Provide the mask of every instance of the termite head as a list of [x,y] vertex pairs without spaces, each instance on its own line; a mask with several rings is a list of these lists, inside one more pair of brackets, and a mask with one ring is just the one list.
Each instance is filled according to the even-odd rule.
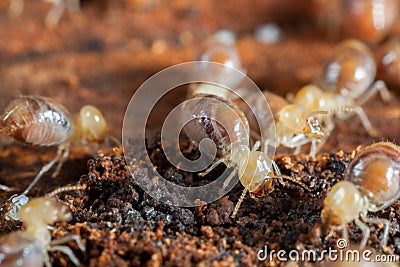
[[57,200],[53,198],[47,197],[42,197],[38,198],[35,198],[31,200],[24,206],[19,210],[18,214],[22,221],[26,224],[28,228],[36,228],[45,225],[50,225],[58,221],[67,221],[71,219],[71,214],[67,208],[67,207],[57,202]]
[[356,187],[353,183],[346,181],[340,181],[334,185],[328,193],[324,201],[324,206],[321,215],[322,222],[327,225],[337,226],[346,224],[352,221],[359,216],[360,213],[365,209],[366,205],[365,200],[362,194]]
[[76,124],[77,131],[80,132],[80,136],[88,140],[86,141],[99,143],[103,142],[106,137],[108,133],[108,127],[106,121],[103,116],[101,112],[95,107],[91,105],[86,105],[82,107],[79,113]]
[[272,167],[272,162],[270,158],[264,153],[260,151],[248,151],[248,154],[244,152],[242,156],[238,157],[239,158],[238,165],[238,172],[242,185],[247,188],[251,192],[255,191],[266,178],[274,176],[274,173]]
[[310,84],[303,87],[295,94],[293,101],[294,104],[297,104],[307,108],[310,110],[318,110],[330,107],[335,106],[335,104],[331,102],[335,101],[335,97],[333,92],[324,91],[320,88],[318,86]]
[[325,134],[318,119],[315,115],[326,114],[321,111],[311,112],[303,106],[294,104],[291,104],[284,107],[280,112],[279,122],[295,134],[303,134],[311,138],[321,139],[325,138]]

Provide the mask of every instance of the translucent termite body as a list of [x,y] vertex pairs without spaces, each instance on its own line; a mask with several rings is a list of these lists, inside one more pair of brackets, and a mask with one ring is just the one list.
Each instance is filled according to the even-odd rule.
[[369,43],[377,43],[385,38],[390,31],[398,16],[399,4],[398,0],[315,0],[317,12],[317,16],[320,23],[332,36],[335,40],[342,37],[349,38],[356,38]]
[[[57,25],[65,9],[72,13],[79,11],[80,7],[80,0],[43,0],[49,2],[53,4],[45,19],[45,25],[51,27]],[[9,12],[11,16],[18,16],[22,14],[24,4],[24,0],[10,0]]]
[[377,76],[380,79],[384,80],[388,85],[397,88],[400,84],[400,40],[398,36],[396,36],[391,38],[379,47],[376,52],[378,65]]
[[55,158],[44,166],[21,195],[16,197],[25,196],[47,171],[49,171],[58,161],[58,164],[53,175],[54,178],[59,172],[63,163],[68,156],[70,143],[84,142],[92,142],[99,143],[103,142],[106,137],[108,132],[108,128],[104,118],[99,110],[93,106],[88,105],[83,107],[75,119],[72,119],[66,108],[49,98],[34,96],[21,96],[11,101],[0,118],[0,132],[26,145],[46,147],[53,146],[59,146]]
[[[257,123],[249,112],[242,109],[245,105],[241,102],[241,97],[252,94],[242,84],[245,72],[241,65],[240,57],[233,43],[212,39],[200,59],[204,61],[211,61],[222,64],[218,67],[207,64],[198,70],[202,77],[211,78],[217,84],[221,84],[228,87],[231,91],[217,85],[210,83],[195,84],[189,88],[188,97],[191,101],[185,101],[183,106],[181,119],[187,123],[183,129],[185,133],[196,145],[205,139],[211,139],[216,146],[218,159],[200,176],[207,174],[219,164],[223,163],[229,168],[235,168],[225,182],[227,184],[234,175],[238,174],[240,181],[245,188],[232,214],[235,217],[242,202],[248,191],[255,192],[265,180],[269,184],[268,188],[272,188],[272,179],[277,177],[282,184],[284,179],[292,181],[307,189],[307,186],[291,177],[282,175],[276,163],[268,155],[268,145],[264,145],[261,149],[263,151],[257,151],[265,140],[260,140],[260,134],[255,131]],[[247,97],[251,105],[255,105],[260,108],[257,97],[253,96],[251,100]],[[272,121],[258,121],[264,125],[266,130]],[[255,144],[250,148],[250,138]]]
[[248,191],[253,192],[265,181],[268,181],[271,186],[273,178],[279,178],[279,181],[283,183],[283,178],[298,184],[303,187],[308,189],[307,186],[291,177],[282,175],[274,160],[269,157],[265,151],[257,151],[262,143],[258,140],[250,150],[250,130],[249,123],[245,115],[231,99],[227,90],[218,86],[208,85],[200,85],[193,92],[193,99],[196,101],[189,101],[190,105],[185,105],[183,109],[183,117],[194,118],[184,128],[185,133],[193,142],[198,143],[205,138],[210,138],[216,144],[219,154],[220,159],[217,161],[201,175],[207,174],[220,163],[224,163],[228,167],[233,167],[234,171],[231,173],[231,177],[237,173],[239,175],[240,181],[245,188],[232,214],[232,218],[236,216],[241,203]]
[[373,55],[369,48],[362,42],[354,39],[350,39],[339,44],[335,50],[332,57],[326,62],[320,82],[324,90],[333,91],[345,97],[348,97],[354,100],[361,98],[358,102],[361,104],[365,102],[370,97],[377,92],[384,92],[385,89],[379,80],[375,82],[376,73],[377,69]]
[[0,238],[0,265],[5,267],[18,266],[25,266],[40,267],[44,266],[51,267],[48,251],[59,251],[67,255],[72,262],[79,267],[79,261],[69,247],[62,245],[70,241],[75,241],[81,250],[85,252],[85,248],[81,241],[80,237],[76,235],[68,235],[55,240],[51,240],[51,236],[48,227],[56,222],[62,222],[71,220],[71,214],[66,206],[61,204],[53,197],[49,195],[47,196],[32,199],[18,211],[18,215],[23,222],[25,227],[24,231],[19,231],[11,233]]
[[[340,119],[346,119],[353,113],[357,114],[367,132],[372,136],[379,136],[378,131],[374,129],[361,106],[373,96],[379,93],[384,101],[389,101],[391,96],[384,82],[379,80],[374,82],[376,74],[376,65],[371,52],[367,46],[361,42],[356,40],[347,40],[339,45],[333,56],[327,63],[323,73],[319,81],[320,86],[309,85],[304,87],[294,96],[293,103],[301,105],[312,111],[319,110],[325,110],[329,112],[332,118],[333,114]],[[334,127],[333,121],[327,118],[323,120],[329,133]]]
[[360,245],[361,248],[366,245],[370,234],[370,229],[363,223],[384,224],[384,232],[380,243],[383,249],[387,251],[387,243],[389,232],[390,222],[382,218],[375,218],[367,217],[368,212],[376,212],[384,209],[396,201],[400,196],[400,148],[394,144],[389,142],[380,142],[364,148],[359,152],[346,168],[344,181],[341,181],[334,185],[328,193],[324,201],[324,207],[321,214],[322,222],[335,228],[343,231],[344,238],[348,239],[347,235],[346,224],[355,221],[356,225],[363,231],[363,238]]

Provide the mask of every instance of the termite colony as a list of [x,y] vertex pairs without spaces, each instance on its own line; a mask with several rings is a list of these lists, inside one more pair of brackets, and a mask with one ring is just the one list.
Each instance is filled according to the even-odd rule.
[[[201,84],[191,88],[189,97],[199,97],[199,102],[183,111],[195,117],[208,117],[210,120],[199,120],[185,129],[187,134],[195,144],[206,136],[211,137],[221,152],[218,160],[202,175],[206,174],[222,161],[228,167],[234,167],[242,184],[245,188],[232,214],[232,219],[237,215],[240,204],[249,190],[254,197],[259,191],[262,183],[266,180],[268,190],[272,189],[272,178],[277,178],[282,184],[284,179],[291,181],[311,192],[307,185],[293,177],[282,175],[275,161],[265,154],[269,144],[295,149],[294,154],[299,153],[303,145],[311,144],[310,155],[314,158],[328,139],[335,126],[335,118],[345,120],[353,115],[357,115],[366,131],[372,137],[379,137],[380,133],[372,124],[361,106],[379,93],[384,103],[393,99],[383,80],[376,80],[378,70],[378,78],[391,77],[390,82],[398,83],[398,39],[391,39],[385,44],[382,59],[377,67],[373,53],[367,45],[357,39],[350,39],[339,44],[331,57],[325,64],[323,73],[315,79],[315,83],[303,87],[296,93],[286,99],[267,91],[262,92],[270,105],[276,128],[276,137],[269,139],[272,135],[273,125],[270,121],[265,123],[272,125],[265,133],[266,139],[260,140],[261,135],[254,123],[254,117],[240,98],[233,97],[217,86],[206,84]],[[387,246],[390,224],[387,219],[373,218],[367,217],[367,213],[381,211],[395,202],[400,196],[399,148],[393,143],[381,142],[362,149],[348,166],[345,172],[345,180],[334,185],[324,201],[324,208],[322,212],[322,222],[333,229],[342,229],[344,238],[349,241],[346,224],[353,221],[359,226],[363,234],[359,247],[365,247],[370,234],[370,228],[364,223],[372,223],[385,226],[380,245],[385,252],[391,251]],[[244,72],[237,52],[232,44],[218,44],[213,44],[201,58],[211,59],[227,66],[237,68]],[[221,114],[217,121],[237,131],[227,140],[226,134],[217,123],[213,123],[211,114]],[[236,112],[236,118],[225,116],[226,112],[213,103],[212,99],[219,99]],[[258,112],[258,101],[266,101],[258,96],[254,97],[247,95],[246,104],[253,108],[252,112]],[[398,5],[389,0],[385,7],[385,25],[392,24],[395,15],[386,10],[390,5]],[[383,31],[377,30],[370,33],[371,42],[381,38],[390,26]],[[232,80],[232,90],[246,96],[245,88],[241,88],[237,80]],[[240,142],[239,138],[255,145],[251,147]],[[227,156],[231,151],[233,155],[229,160]],[[258,152],[262,142],[264,147]],[[224,79],[230,79],[228,74]],[[372,12],[369,8],[366,12]]]
[[[54,146],[58,147],[55,157],[43,167],[24,191],[20,194],[13,196],[3,204],[1,210],[4,215],[4,220],[22,221],[26,227],[25,231],[16,232],[2,237],[0,251],[0,264],[7,266],[14,266],[15,261],[34,266],[51,266],[47,251],[60,251],[65,253],[75,265],[79,265],[79,261],[68,247],[58,245],[75,239],[83,252],[84,248],[78,236],[70,236],[59,240],[51,241],[51,237],[46,227],[58,221],[67,221],[72,217],[65,207],[53,197],[60,192],[83,189],[83,186],[72,186],[62,187],[43,197],[31,199],[26,196],[39,181],[43,175],[47,172],[58,162],[52,176],[57,177],[70,151],[70,143],[78,143],[87,144],[92,142],[101,143],[107,138],[108,126],[102,114],[95,106],[85,105],[75,117],[71,117],[65,107],[50,98],[34,96],[20,96],[11,101],[0,118],[0,130],[1,134],[8,136],[25,145],[47,147]],[[14,191],[15,189],[2,185],[3,190]]]
[[[356,149],[351,161],[346,166],[343,176],[322,196],[301,177],[282,173],[278,160],[271,155],[270,148],[278,147],[295,155],[301,153],[306,145],[308,154],[305,158],[315,163],[338,124],[353,123],[349,118],[354,115],[369,136],[377,139],[382,138],[380,131],[373,124],[363,106],[378,95],[383,103],[389,103],[393,97],[387,87],[400,85],[400,46],[398,38],[390,38],[375,50],[371,50],[371,45],[383,41],[397,15],[394,11],[399,9],[399,3],[395,0],[367,1],[345,0],[326,1],[314,0],[322,10],[318,21],[333,26],[333,35],[349,38],[336,46],[331,56],[322,67],[322,74],[285,97],[266,90],[259,94],[254,94],[242,86],[240,77],[232,75],[231,68],[247,73],[235,44],[235,38],[227,32],[219,35],[206,44],[206,50],[201,53],[199,60],[216,62],[225,67],[224,72],[210,73],[208,69],[199,70],[206,76],[217,76],[218,81],[229,86],[229,90],[214,84],[198,83],[190,86],[186,98],[194,101],[182,106],[182,117],[194,119],[182,130],[195,147],[205,138],[212,139],[217,149],[217,158],[197,176],[206,177],[220,164],[231,170],[228,181],[237,175],[244,188],[230,214],[230,223],[234,224],[246,211],[241,212],[240,206],[248,194],[254,198],[268,198],[276,182],[284,186],[293,185],[300,191],[305,190],[304,201],[317,195],[324,198],[319,217],[323,226],[330,232],[326,238],[331,238],[336,235],[336,230],[342,231],[342,237],[349,241],[349,225],[354,222],[363,235],[356,244],[361,249],[371,244],[371,225],[377,225],[381,232],[380,247],[385,253],[392,253],[391,223],[389,219],[372,217],[396,202],[400,196],[400,147],[390,142],[380,142]],[[85,252],[85,247],[79,236],[73,235],[53,240],[47,227],[57,222],[66,222],[71,219],[71,213],[53,197],[58,194],[66,191],[86,189],[82,186],[66,186],[42,197],[28,198],[31,190],[50,169],[55,167],[53,178],[58,175],[69,153],[70,144],[79,142],[84,145],[91,143],[101,143],[107,138],[108,128],[102,113],[93,106],[84,106],[75,117],[70,115],[66,108],[52,99],[39,96],[20,96],[11,102],[0,117],[0,132],[25,145],[44,147],[57,146],[56,156],[43,167],[22,192],[9,198],[0,209],[4,214],[4,220],[21,221],[25,227],[20,231],[0,237],[0,264],[6,266],[22,265],[39,266],[51,266],[49,252],[60,251],[67,255],[70,261],[78,266],[79,260],[69,247],[60,245],[74,240],[81,251]],[[79,9],[79,0],[52,0],[53,6],[46,18],[46,25],[57,24],[65,8],[71,11]],[[23,0],[11,0],[10,13],[16,15],[22,11]],[[270,106],[272,117],[258,120],[258,115],[265,113],[265,101]],[[325,13],[330,7],[341,15],[332,14],[339,21],[334,21]],[[0,189],[11,192],[19,189],[0,184]],[[380,1],[383,11],[375,6]],[[354,28],[362,29],[354,32]]]

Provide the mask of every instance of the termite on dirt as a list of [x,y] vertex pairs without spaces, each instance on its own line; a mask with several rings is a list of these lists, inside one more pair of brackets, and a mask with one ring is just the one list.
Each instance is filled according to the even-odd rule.
[[227,90],[217,86],[208,85],[206,91],[202,85],[193,91],[192,100],[185,105],[182,111],[183,116],[189,123],[185,126],[184,130],[186,134],[193,142],[198,143],[205,138],[210,138],[216,145],[220,159],[214,162],[202,175],[207,174],[219,164],[224,163],[228,168],[233,167],[234,169],[227,180],[231,179],[234,175],[238,174],[241,182],[245,188],[232,214],[232,218],[236,216],[241,203],[248,191],[253,192],[267,179],[271,184],[273,179],[277,177],[282,184],[285,179],[293,182],[308,190],[310,189],[301,182],[290,176],[282,175],[275,161],[269,157],[266,151],[257,151],[261,145],[260,140],[256,141],[253,147],[250,149],[250,130],[249,123],[245,115],[231,99]]
[[380,142],[361,149],[349,164],[345,170],[345,179],[334,185],[328,193],[324,201],[324,205],[321,216],[323,223],[330,226],[334,229],[342,230],[344,239],[348,239],[346,224],[355,221],[356,225],[362,230],[363,236],[360,246],[362,248],[366,245],[370,234],[370,228],[364,223],[371,223],[384,226],[384,230],[380,244],[383,249],[388,251],[387,244],[389,233],[390,222],[386,219],[380,218],[367,217],[368,212],[376,212],[384,209],[394,203],[400,196],[400,148],[395,144],[388,142]]
[[85,247],[82,243],[79,235],[68,235],[55,240],[52,240],[48,227],[57,222],[69,221],[71,218],[71,214],[66,206],[57,201],[54,196],[62,192],[83,189],[83,186],[66,186],[55,190],[43,197],[34,198],[30,200],[18,210],[18,218],[23,222],[24,230],[10,233],[0,238],[0,266],[25,266],[42,267],[43,263],[47,267],[51,266],[48,252],[54,251],[58,251],[66,254],[75,265],[79,267],[79,261],[70,248],[62,244],[72,241],[76,242],[81,251],[85,251]]
[[96,107],[89,105],[82,107],[78,115],[73,119],[69,114],[65,107],[50,98],[35,96],[22,96],[16,98],[9,103],[4,112],[0,117],[0,133],[10,137],[23,144],[43,147],[58,146],[57,152],[54,158],[42,168],[26,189],[17,197],[25,196],[47,171],[49,171],[58,161],[58,164],[52,176],[56,177],[69,154],[70,143],[89,142],[100,143],[104,141],[107,136],[108,130],[107,124],[102,114]]

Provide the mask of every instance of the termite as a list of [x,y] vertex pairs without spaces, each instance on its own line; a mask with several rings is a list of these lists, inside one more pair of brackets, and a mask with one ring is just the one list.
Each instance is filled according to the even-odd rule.
[[57,194],[66,191],[83,189],[82,186],[66,186],[68,187],[59,188],[43,197],[33,198],[18,210],[18,216],[25,226],[24,230],[11,233],[0,238],[0,266],[25,266],[42,267],[44,263],[46,267],[50,267],[51,265],[48,252],[55,251],[59,251],[67,255],[72,262],[79,267],[79,261],[70,248],[66,246],[62,245],[70,241],[76,242],[81,251],[85,251],[85,247],[78,235],[68,235],[55,240],[51,240],[51,234],[48,227],[56,222],[60,222],[69,221],[72,216],[67,207],[58,202],[53,196]]
[[345,179],[335,184],[328,193],[324,201],[324,206],[321,214],[322,222],[336,229],[341,229],[343,232],[343,237],[348,240],[348,236],[345,224],[355,221],[356,225],[363,231],[363,237],[359,247],[363,248],[366,245],[370,235],[370,228],[364,223],[371,223],[385,226],[380,244],[383,249],[387,251],[387,245],[390,223],[387,219],[367,217],[367,212],[376,212],[384,209],[396,201],[400,196],[400,148],[395,144],[388,142],[380,142],[361,149],[350,163],[345,170]]
[[193,98],[188,105],[184,105],[182,112],[186,121],[191,121],[185,126],[184,130],[188,137],[197,144],[202,140],[209,137],[215,143],[219,153],[220,159],[215,162],[204,172],[199,175],[204,175],[208,173],[219,164],[223,163],[228,167],[234,167],[229,179],[235,175],[239,175],[240,181],[245,188],[232,214],[233,219],[235,217],[242,202],[248,191],[253,192],[266,180],[272,183],[272,178],[278,178],[281,183],[283,179],[291,181],[309,190],[307,186],[294,178],[288,176],[282,175],[277,165],[274,160],[270,158],[265,150],[267,146],[264,146],[264,151],[256,151],[262,146],[259,139],[250,150],[250,129],[248,120],[245,115],[231,99],[229,95],[229,91],[218,86],[208,85],[207,90],[204,90],[204,86],[197,87],[193,92]]
[[[250,123],[251,135],[257,137],[259,133],[253,131],[258,128],[251,112],[260,112],[262,107],[260,101],[267,101],[271,110],[275,124],[268,121],[261,121],[260,124],[267,123],[270,125],[265,134],[265,142],[277,146],[281,145],[288,148],[295,148],[294,154],[299,153],[302,146],[311,143],[310,154],[313,158],[325,142],[329,135],[330,127],[326,124],[328,111],[324,109],[320,109],[312,110],[304,106],[297,103],[291,103],[280,96],[268,91],[263,91],[264,99],[256,95],[251,95],[247,97],[248,105],[251,105],[251,109],[245,108],[243,102],[240,98],[233,100],[243,110]],[[276,134],[272,133],[276,128]]]
[[[361,106],[376,94],[379,93],[384,101],[390,101],[391,95],[383,81],[375,81],[376,71],[376,65],[371,52],[365,44],[356,40],[348,40],[339,44],[333,56],[326,64],[323,73],[318,82],[319,86],[315,85],[309,85],[302,88],[296,93],[293,99],[293,103],[301,105],[312,111],[317,110],[324,110],[328,111],[330,116],[335,116],[341,119],[346,119],[353,113],[357,114],[369,135],[374,136],[379,136],[378,132],[371,124],[366,114]],[[328,132],[333,130],[334,125],[332,121],[326,120]]]
[[[324,111],[309,110],[301,105],[292,104],[279,96],[267,91],[263,91],[264,97],[262,97],[258,94],[250,93],[245,86],[241,86],[240,81],[242,76],[236,75],[232,72],[232,68],[236,68],[244,74],[245,71],[241,63],[240,56],[234,45],[213,40],[210,44],[207,50],[202,54],[201,59],[216,62],[223,65],[224,73],[210,73],[210,68],[203,70],[203,74],[211,75],[217,78],[217,81],[227,86],[235,92],[235,94],[229,94],[214,85],[202,83],[191,87],[188,94],[188,98],[200,95],[215,95],[235,104],[244,114],[249,123],[251,140],[260,140],[261,136],[257,129],[259,129],[257,123],[262,123],[267,132],[263,133],[267,138],[263,140],[273,146],[282,145],[289,148],[295,148],[298,153],[302,145],[311,143],[311,149],[310,153],[314,158],[316,153],[325,141],[327,136],[323,127],[319,122],[319,116],[328,113]],[[275,120],[275,124],[266,118],[262,121],[256,122],[252,111],[262,114],[263,110],[265,101],[269,103]],[[241,101],[245,98],[248,102]],[[250,109],[245,105],[251,105]]]
[[91,142],[100,143],[104,141],[108,132],[108,126],[102,114],[96,107],[89,105],[82,107],[78,115],[73,120],[65,107],[49,98],[36,96],[22,96],[16,98],[9,103],[4,112],[0,117],[0,130],[1,134],[11,137],[20,143],[32,146],[39,146],[43,147],[58,146],[57,152],[54,158],[42,168],[29,185],[20,196],[25,196],[47,171],[49,171],[58,161],[58,164],[53,174],[53,178],[58,175],[63,163],[68,156],[70,143],[85,142]]

